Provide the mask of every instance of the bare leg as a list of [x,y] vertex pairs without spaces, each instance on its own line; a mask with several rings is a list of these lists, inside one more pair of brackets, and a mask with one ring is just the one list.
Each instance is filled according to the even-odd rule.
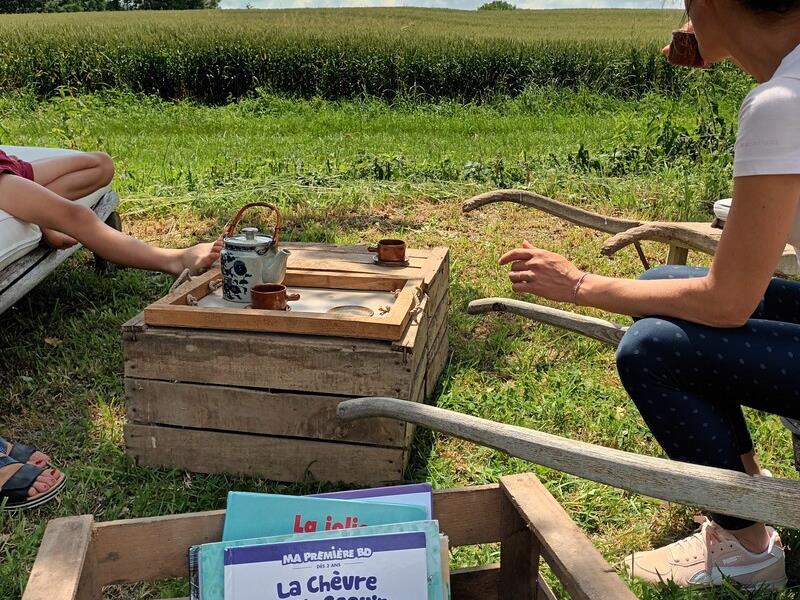
[[73,238],[100,256],[114,263],[141,269],[154,270],[177,275],[187,268],[193,273],[197,273],[211,266],[219,256],[222,244],[219,240],[215,243],[200,244],[183,250],[165,249],[152,246],[117,231],[100,221],[91,209],[63,198],[50,190],[28,180],[12,175],[0,175],[0,208],[13,216],[44,228],[56,230]]
[[[753,552],[759,553],[764,551],[768,546],[770,538],[764,523],[755,523],[749,527],[731,532],[739,541],[744,547]],[[761,475],[761,469],[757,462],[754,450],[746,454],[740,456],[747,474],[752,475]]]
[[756,459],[755,451],[753,450],[747,454],[741,455],[741,459],[746,473],[750,475],[761,475],[761,468],[758,463]]
[[60,196],[69,200],[75,200],[86,196],[110,183],[114,174],[114,167],[112,159],[106,153],[84,153],[80,154],[56,157],[32,161],[35,182],[51,190]]
[[[40,451],[37,451],[32,454],[27,463],[36,466],[44,468],[51,462],[51,458]],[[9,454],[13,448],[13,444],[11,442],[7,442],[1,450],[0,448],[0,454]]]
[[[83,153],[74,155],[53,157],[32,162],[34,181],[68,200],[76,200],[84,197],[105,186],[112,180],[114,173],[114,167],[112,159],[106,153]],[[45,240],[49,245],[57,249],[64,249],[75,245],[77,241],[68,235],[51,229],[43,228],[42,233]]]

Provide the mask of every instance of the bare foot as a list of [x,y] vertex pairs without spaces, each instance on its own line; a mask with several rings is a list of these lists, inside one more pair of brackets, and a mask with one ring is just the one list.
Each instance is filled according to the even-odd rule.
[[74,246],[79,242],[67,235],[53,230],[42,228],[42,238],[48,246],[57,250],[63,250]]
[[[35,451],[30,457],[26,463],[42,468],[44,468],[51,462],[51,458],[47,455],[39,451]],[[7,442],[3,452],[8,455],[10,453],[13,446],[10,442]]]
[[191,275],[196,275],[203,272],[211,267],[213,263],[219,259],[223,244],[222,237],[213,243],[201,243],[178,252],[175,257],[167,272],[176,276],[180,275],[185,269],[189,269]]
[[[42,472],[35,481],[28,491],[28,498],[34,498],[46,492],[56,485],[62,479],[63,475],[56,469],[49,469]],[[24,465],[20,464],[12,464],[4,467],[0,468],[0,488]]]

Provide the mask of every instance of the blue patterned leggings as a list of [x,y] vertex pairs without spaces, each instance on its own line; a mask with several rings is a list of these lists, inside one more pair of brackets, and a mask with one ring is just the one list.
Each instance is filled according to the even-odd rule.
[[[619,375],[626,390],[637,406],[649,428],[667,455],[675,460],[744,472],[740,456],[751,451],[753,446],[742,410],[742,405],[790,418],[800,418],[800,283],[776,278],[771,281],[758,308],[745,326],[731,329],[709,327],[673,318],[650,317],[637,320],[621,340],[616,356]],[[667,266],[648,271],[640,279],[658,279],[700,277],[707,273],[707,269],[681,266]],[[710,517],[726,529],[739,529],[752,525],[751,521],[715,514]]]

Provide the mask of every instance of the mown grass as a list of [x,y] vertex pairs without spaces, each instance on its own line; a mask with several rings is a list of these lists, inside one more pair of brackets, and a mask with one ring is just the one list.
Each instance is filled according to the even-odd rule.
[[[120,88],[170,99],[192,99],[217,105],[249,95],[259,88],[305,98],[322,97],[331,99],[364,97],[485,100],[500,94],[518,94],[532,85],[558,86],[574,90],[584,86],[628,99],[655,90],[678,97],[686,90],[687,71],[670,67],[658,52],[680,21],[680,11],[550,11],[474,12],[419,9],[341,9],[290,11],[213,11],[39,15],[4,15],[0,22],[4,51],[0,57],[0,91],[32,88],[39,97],[50,97],[62,88],[93,92]],[[742,79],[732,68],[720,67],[713,69],[713,79],[730,85]]]
[[[641,269],[633,252],[622,252],[613,262],[598,256],[603,237],[520,208],[500,206],[466,217],[459,213],[460,200],[514,177],[512,183],[603,212],[670,218],[682,215],[707,219],[709,202],[729,190],[727,164],[705,157],[697,161],[679,157],[615,177],[569,160],[581,146],[605,166],[617,146],[652,148],[654,132],[665,125],[692,132],[697,124],[696,100],[678,102],[652,94],[633,102],[584,91],[576,94],[546,88],[489,104],[293,101],[265,94],[224,107],[167,102],[124,94],[56,98],[44,103],[24,94],[0,98],[1,142],[103,149],[115,156],[126,228],[140,237],[172,247],[214,237],[236,206],[256,197],[277,201],[286,211],[288,240],[358,243],[398,235],[416,246],[448,244],[452,253],[450,335],[452,353],[436,399],[442,407],[634,452],[662,455],[617,379],[612,351],[598,343],[508,316],[472,317],[463,310],[476,297],[511,294],[504,270],[496,265],[497,256],[523,239],[572,257],[579,265],[606,274],[634,277]],[[47,518],[93,512],[101,520],[221,508],[230,488],[301,493],[331,487],[324,483],[281,485],[258,479],[136,467],[124,454],[122,438],[124,415],[119,325],[166,291],[169,282],[162,276],[126,270],[103,276],[92,271],[90,257],[83,252],[3,316],[0,338],[0,432],[50,450],[70,476],[69,486],[56,504],[27,514],[1,517],[0,598],[19,598]],[[662,503],[551,471],[457,440],[420,433],[409,479],[430,481],[438,488],[492,482],[503,474],[534,470],[613,564],[630,551],[673,540],[689,531],[691,510]],[[748,412],[761,460],[778,476],[794,477],[788,436],[775,417]],[[108,597],[128,600],[185,595],[184,581],[111,590]],[[497,559],[495,546],[456,551],[456,565]],[[631,583],[641,598],[680,599],[687,595],[667,586],[651,588]],[[723,117],[732,120],[740,91],[717,97]],[[733,589],[709,593],[708,598],[747,598]],[[645,251],[655,260],[664,257],[664,248],[648,244]]]

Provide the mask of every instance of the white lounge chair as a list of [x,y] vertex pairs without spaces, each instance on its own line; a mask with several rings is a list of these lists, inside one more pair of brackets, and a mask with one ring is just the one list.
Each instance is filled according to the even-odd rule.
[[[41,232],[38,227],[14,218],[0,209],[0,315],[13,305],[70,256],[80,249],[80,245],[64,250],[57,251],[41,245]],[[100,219],[119,230],[121,226],[120,218],[116,210],[118,203],[118,196],[108,185],[77,201],[87,206],[92,207]],[[27,161],[73,153],[77,151],[61,149],[9,146],[0,146],[3,151]],[[106,264],[100,259],[96,259],[99,267]]]

